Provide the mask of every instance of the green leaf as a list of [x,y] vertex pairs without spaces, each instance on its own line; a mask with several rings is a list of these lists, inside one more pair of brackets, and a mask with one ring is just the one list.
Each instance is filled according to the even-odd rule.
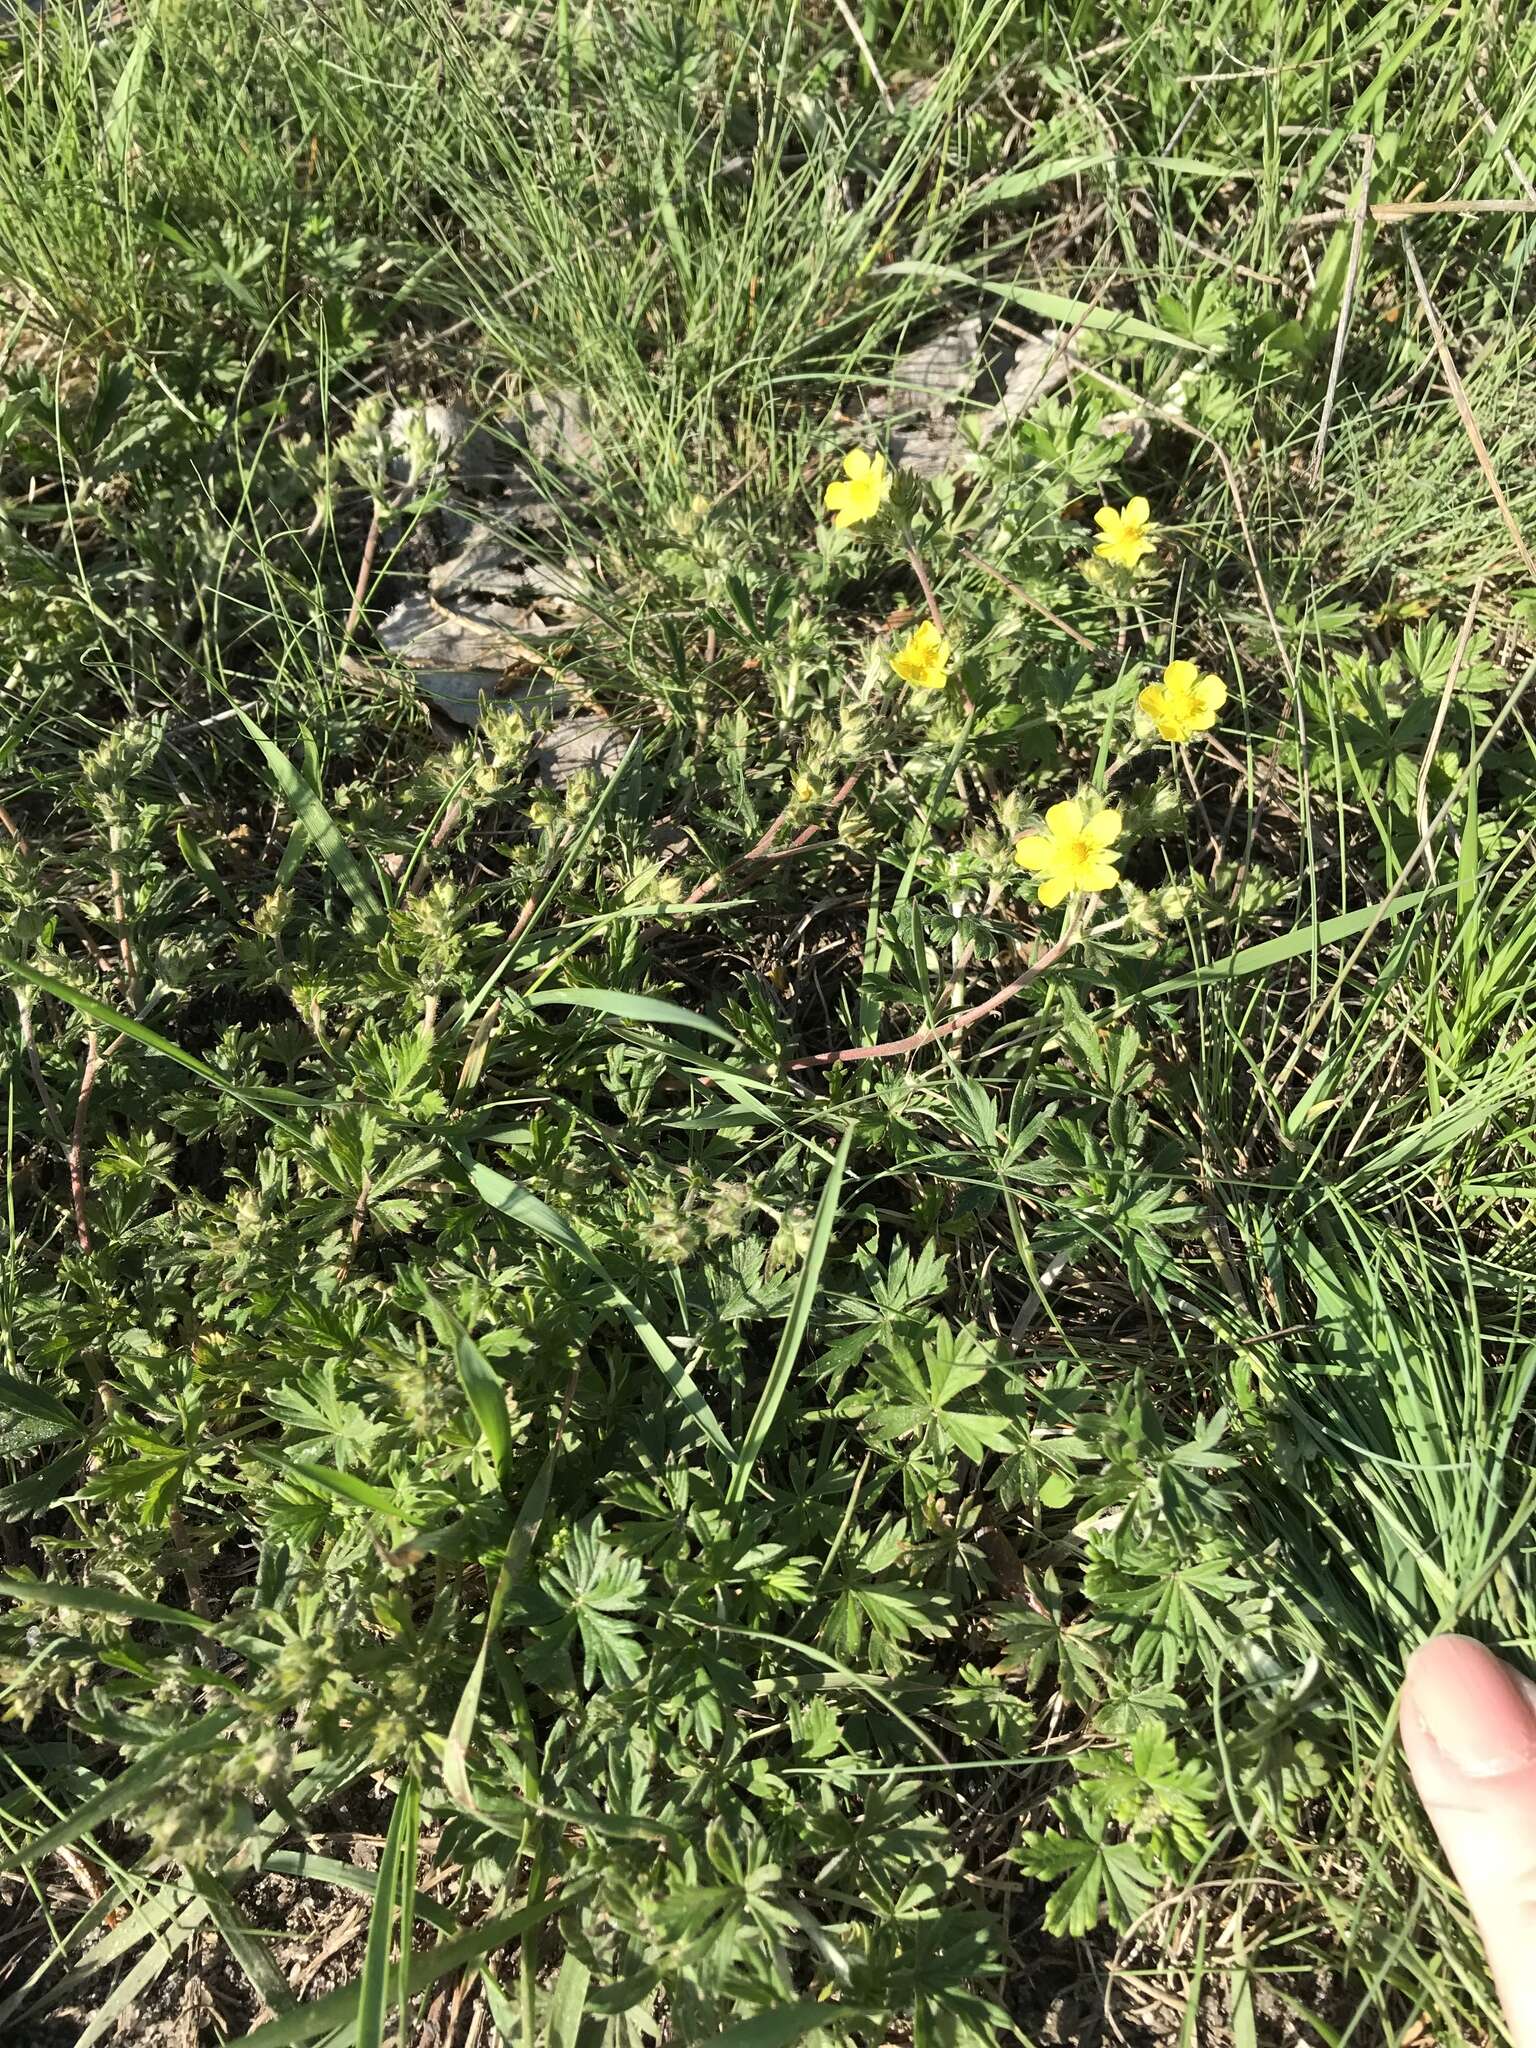
[[1049,1510],[1058,1511],[1070,1506],[1075,1494],[1075,1489],[1069,1476],[1061,1471],[1050,1473],[1040,1487],[1038,1495],[1039,1504]]
[[85,1434],[84,1426],[62,1401],[48,1391],[12,1374],[0,1373],[0,1415],[18,1416],[54,1426],[57,1434],[80,1436]]
[[1145,1910],[1153,1895],[1152,1876],[1137,1845],[1072,1835],[1029,1833],[1024,1834],[1015,1858],[1026,1872],[1057,1887],[1046,1905],[1045,1926],[1050,1933],[1079,1938],[1093,1931],[1106,1910],[1112,1927],[1125,1928]]
[[261,751],[283,800],[306,830],[333,875],[359,910],[372,919],[382,915],[380,902],[317,791],[242,709],[237,718]]
[[468,1172],[476,1193],[492,1208],[571,1253],[589,1271],[604,1282],[609,1301],[626,1316],[646,1350],[663,1375],[680,1405],[712,1446],[729,1459],[732,1455],[730,1445],[687,1367],[627,1294],[613,1281],[599,1259],[558,1214],[535,1195],[494,1170],[474,1162]]
[[[420,1792],[415,1776],[408,1776],[395,1802],[382,1851],[358,1991],[355,2038],[356,2048],[382,2048],[385,2016],[389,2003],[390,1953],[402,1864],[408,1858],[414,1871],[420,1815]],[[411,1927],[401,1924],[401,1948],[408,1952],[411,1945]]]
[[504,1383],[454,1313],[427,1291],[426,1307],[440,1340],[452,1351],[465,1394],[491,1453],[498,1480],[505,1485],[512,1455],[512,1440]]
[[740,1042],[736,1034],[712,1018],[701,1016],[665,999],[610,989],[577,986],[539,990],[525,998],[533,1008],[568,1006],[588,1009],[635,1023],[648,1023],[705,1032],[735,1045]]
[[[450,1973],[481,1963],[486,1957],[570,1905],[592,1887],[590,1878],[565,1884],[559,1892],[511,1914],[487,1921],[411,1958],[407,1981],[408,1995],[414,1997]],[[355,1984],[348,1984],[239,2038],[232,2048],[298,2048],[354,2020],[359,1993]]]
[[959,267],[916,260],[894,262],[883,267],[881,276],[911,276],[938,284],[985,290],[1007,303],[1015,304],[1061,327],[1080,328],[1117,337],[1153,343],[1185,352],[1210,353],[1204,345],[1137,317],[1067,296],[977,274]]
[[846,1129],[825,1181],[813,1225],[810,1244],[765,1385],[734,1462],[726,1494],[727,1503],[740,1503],[745,1497],[752,1470],[770,1432],[785,1393],[808,1324],[837,1213],[843,1175],[853,1138],[853,1125]]

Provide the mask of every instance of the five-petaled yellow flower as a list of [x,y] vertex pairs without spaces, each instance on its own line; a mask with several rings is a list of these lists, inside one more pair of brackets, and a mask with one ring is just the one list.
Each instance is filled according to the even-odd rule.
[[876,516],[891,494],[891,477],[882,454],[853,450],[843,457],[843,477],[828,485],[825,494],[825,507],[836,514],[833,524],[840,529],[870,520]]
[[1075,799],[1054,804],[1045,814],[1045,832],[1026,835],[1015,844],[1015,863],[1041,877],[1038,895],[1041,905],[1055,908],[1070,894],[1079,892],[1100,893],[1120,884],[1115,855],[1108,851],[1120,834],[1122,819],[1118,812],[1108,808],[1090,814],[1082,803]]
[[1184,743],[1199,733],[1211,730],[1228,695],[1225,684],[1214,673],[1201,674],[1194,662],[1176,659],[1165,668],[1162,683],[1148,686],[1138,694],[1138,706],[1153,720],[1162,739],[1172,743]]
[[1144,556],[1153,552],[1151,509],[1147,498],[1139,495],[1132,498],[1122,511],[1105,505],[1093,517],[1103,536],[1094,549],[1095,555],[1129,571],[1134,571]]
[[949,641],[929,620],[919,624],[903,646],[890,657],[893,671],[913,688],[923,690],[941,690],[946,683],[951,650]]

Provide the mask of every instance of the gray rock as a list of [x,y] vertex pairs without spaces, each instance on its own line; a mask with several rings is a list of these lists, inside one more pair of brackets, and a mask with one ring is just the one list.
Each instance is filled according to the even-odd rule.
[[893,410],[924,402],[931,408],[958,403],[972,396],[982,365],[982,330],[980,318],[973,316],[953,324],[897,360],[892,371],[888,403]]
[[1068,379],[1075,364],[1072,353],[1056,330],[1049,330],[1018,345],[1004,381],[1001,397],[978,421],[979,438],[982,442],[1029,411],[1037,403]]
[[497,675],[514,663],[541,659],[550,641],[568,637],[567,627],[546,624],[533,612],[489,599],[462,598],[449,605],[434,602],[430,595],[412,595],[394,608],[376,627],[381,644],[407,662],[429,668],[480,668]]
[[605,780],[616,771],[630,744],[630,735],[600,713],[561,719],[539,741],[533,756],[541,775],[556,788],[564,788],[579,771],[589,769]]
[[917,474],[932,477],[955,473],[967,466],[973,450],[1025,413],[1069,377],[1074,361],[1054,329],[1013,346],[986,331],[978,315],[955,322],[897,360],[887,389],[869,398],[865,416],[889,422],[889,448],[894,461]]
[[407,444],[407,431],[414,416],[421,415],[428,430],[436,441],[445,459],[451,456],[468,438],[474,428],[474,417],[466,407],[456,402],[423,401],[418,405],[395,408],[389,419],[387,433],[392,447],[403,452]]
[[419,670],[415,679],[418,689],[434,708],[453,723],[469,728],[478,726],[486,702],[495,697],[498,678],[494,673],[481,668],[459,669],[424,669]]
[[587,563],[571,557],[563,566],[528,557],[514,539],[486,526],[475,527],[465,545],[453,556],[434,567],[429,577],[429,587],[435,596],[453,598],[468,594],[544,599],[540,609],[566,614],[575,609],[575,601],[584,586]]
[[528,452],[542,465],[589,466],[597,450],[590,428],[590,412],[585,398],[575,390],[557,389],[548,393],[532,393],[523,403],[518,424]]

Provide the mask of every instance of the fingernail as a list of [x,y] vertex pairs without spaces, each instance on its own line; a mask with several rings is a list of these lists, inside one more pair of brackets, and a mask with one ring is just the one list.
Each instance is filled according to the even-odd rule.
[[1481,1644],[1469,1638],[1451,1635],[1433,1638],[1413,1653],[1406,1670],[1406,1701],[1441,1754],[1466,1777],[1496,1778],[1536,1763],[1536,1708],[1521,1678]]

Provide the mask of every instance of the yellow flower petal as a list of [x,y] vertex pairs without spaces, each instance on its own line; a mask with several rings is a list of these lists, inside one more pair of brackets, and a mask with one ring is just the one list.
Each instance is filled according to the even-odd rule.
[[1082,828],[1080,836],[1086,845],[1095,852],[1100,852],[1118,840],[1122,827],[1121,813],[1112,809],[1105,809],[1088,819]]
[[941,689],[946,681],[951,650],[948,640],[928,621],[923,621],[914,631],[900,650],[890,656],[893,671],[912,687],[923,689]]
[[1107,534],[1118,532],[1122,524],[1122,514],[1117,510],[1106,505],[1100,507],[1094,515],[1094,524]]
[[1207,674],[1199,679],[1195,687],[1196,698],[1201,712],[1213,720],[1229,698],[1227,688],[1221,679],[1213,674]]
[[[869,475],[873,465],[871,456],[863,450],[852,450],[845,455],[843,465],[844,471],[847,478],[854,481],[860,481]],[[875,457],[873,461],[879,461],[880,457]]]
[[846,506],[851,495],[850,484],[845,480],[839,479],[827,484],[824,501],[827,510],[837,510]]
[[1139,527],[1144,527],[1150,522],[1151,516],[1150,504],[1146,497],[1139,495],[1132,498],[1125,508],[1123,517],[1126,523]]
[[1068,883],[1059,877],[1053,876],[1042,883],[1038,892],[1038,900],[1044,907],[1053,908],[1061,904],[1071,892]]
[[1050,807],[1045,814],[1045,822],[1047,830],[1053,840],[1070,840],[1080,835],[1083,829],[1084,817],[1082,804],[1074,798],[1057,803]]
[[1199,677],[1199,672],[1196,664],[1190,661],[1181,659],[1169,663],[1165,669],[1163,679],[1164,685],[1171,690],[1187,690],[1195,686]]
[[1056,857],[1056,842],[1049,837],[1039,834],[1030,834],[1022,837],[1015,843],[1014,856],[1016,864],[1022,868],[1041,872],[1053,865]]
[[1120,885],[1120,878],[1117,868],[1109,859],[1093,859],[1079,868],[1073,879],[1075,888],[1092,893],[1102,893]]

